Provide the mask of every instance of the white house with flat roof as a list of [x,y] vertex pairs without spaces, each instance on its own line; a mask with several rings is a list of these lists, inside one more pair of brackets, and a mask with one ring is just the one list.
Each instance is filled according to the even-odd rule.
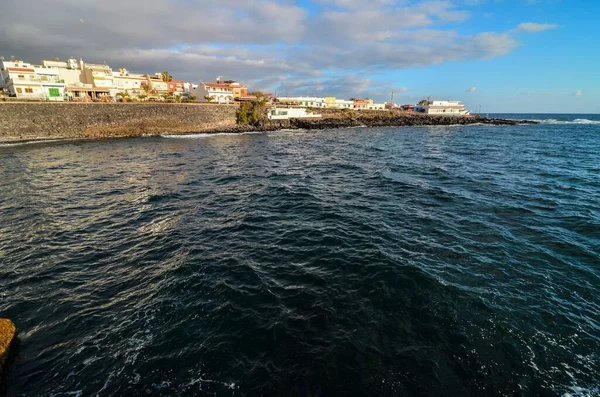
[[447,100],[439,101],[429,100],[423,105],[418,107],[418,111],[428,114],[433,115],[443,115],[460,116],[469,115],[471,111],[465,110],[465,105],[457,101],[453,101]]
[[301,107],[274,107],[269,110],[267,117],[271,120],[281,120],[295,118],[320,118],[323,116],[320,114],[310,112],[307,108]]

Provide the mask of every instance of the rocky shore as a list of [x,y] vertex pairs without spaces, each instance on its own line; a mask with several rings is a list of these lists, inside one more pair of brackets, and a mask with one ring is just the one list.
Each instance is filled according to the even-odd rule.
[[381,114],[359,114],[352,117],[335,117],[327,116],[320,119],[298,119],[269,121],[257,126],[258,130],[266,130],[287,128],[292,129],[305,129],[309,130],[318,129],[342,128],[357,127],[382,127],[395,126],[399,127],[410,126],[436,126],[459,125],[486,124],[484,125],[505,125],[536,124],[536,122],[490,118],[485,118],[477,116],[458,117],[452,116],[435,116],[419,114],[378,112]]

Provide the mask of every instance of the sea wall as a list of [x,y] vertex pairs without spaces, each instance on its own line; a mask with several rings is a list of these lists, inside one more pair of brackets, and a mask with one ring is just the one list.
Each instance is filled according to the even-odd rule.
[[51,103],[42,102],[24,103],[0,102],[0,142],[52,139],[120,137],[139,136],[166,133],[174,134],[196,132],[218,128],[235,126],[237,106],[198,104],[127,103]]

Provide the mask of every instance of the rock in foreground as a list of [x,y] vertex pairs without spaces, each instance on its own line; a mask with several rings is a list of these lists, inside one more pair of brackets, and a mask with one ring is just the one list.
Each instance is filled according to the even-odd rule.
[[2,381],[2,377],[5,370],[8,365],[10,350],[13,344],[16,334],[16,328],[14,324],[11,320],[7,319],[0,319],[0,385]]

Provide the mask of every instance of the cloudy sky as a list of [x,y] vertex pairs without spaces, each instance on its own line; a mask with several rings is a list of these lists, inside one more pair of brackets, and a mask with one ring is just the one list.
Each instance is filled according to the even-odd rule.
[[463,100],[471,110],[487,112],[565,112],[600,113],[600,91],[597,16],[600,12],[600,0],[411,0],[4,0],[0,12],[0,55],[37,63],[42,59],[80,57],[89,62],[106,62],[115,69],[121,66],[140,74],[168,70],[174,77],[196,82],[212,80],[219,76],[241,81],[250,87],[283,95],[332,95],[340,97],[370,97],[381,101],[388,100],[393,89],[397,102],[413,103],[424,97]]

